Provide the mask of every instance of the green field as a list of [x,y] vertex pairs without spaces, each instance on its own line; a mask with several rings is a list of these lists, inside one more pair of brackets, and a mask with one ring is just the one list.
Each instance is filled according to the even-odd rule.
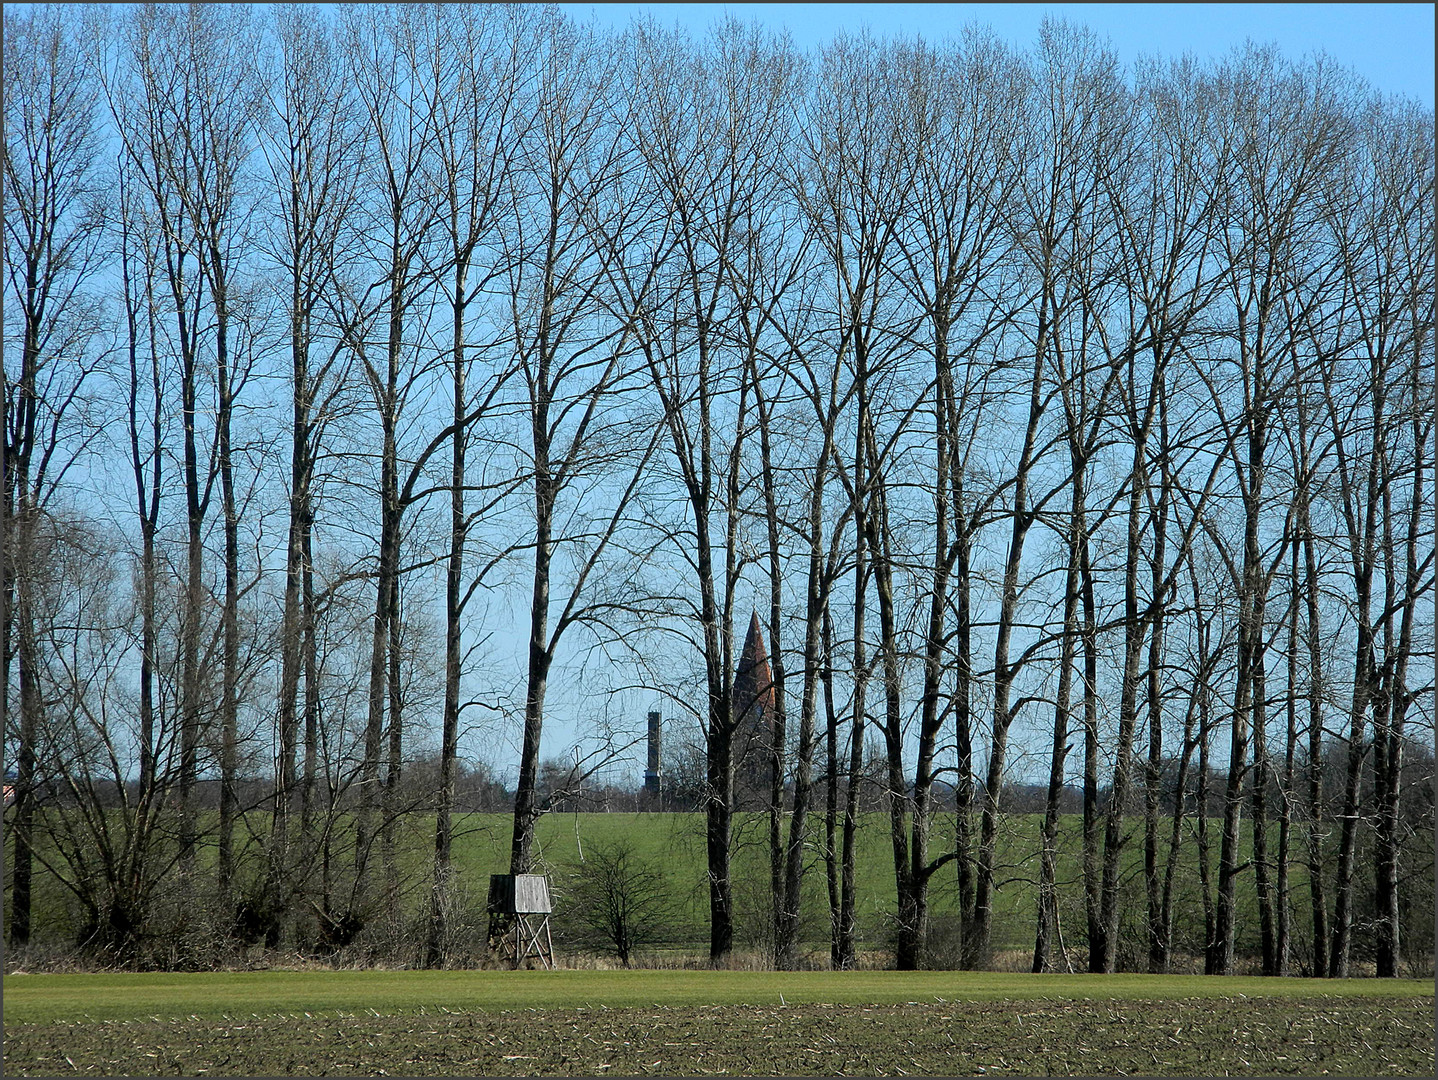
[[[702,962],[707,955],[709,919],[703,815],[692,813],[566,813],[547,814],[537,824],[537,869],[549,874],[556,907],[552,922],[557,953],[564,966],[612,963],[580,930],[567,895],[570,881],[599,846],[623,842],[663,872],[671,903],[661,939],[635,957],[639,965],[678,967]],[[338,966],[384,963],[394,967],[418,965],[429,900],[433,815],[411,814],[401,820],[397,833],[399,904],[397,918],[375,920],[357,949],[329,959]],[[1033,944],[1040,817],[1013,813],[1000,822],[990,966],[997,970],[1027,970]],[[511,816],[499,813],[470,813],[455,816],[453,925],[463,937],[449,961],[456,967],[474,967],[482,961],[488,875],[507,871]],[[740,813],[736,816],[733,864],[736,965],[765,967],[772,921],[769,892],[768,816]],[[890,963],[895,898],[888,815],[872,811],[861,816],[856,879],[860,965],[884,967]],[[1188,836],[1182,847],[1174,906],[1174,972],[1200,971],[1204,930],[1195,841]],[[1074,967],[1083,969],[1084,921],[1079,818],[1070,814],[1061,822],[1059,866],[1061,925]],[[35,883],[34,943],[62,961],[77,935],[81,912],[56,881],[41,872]],[[830,930],[820,832],[810,845],[801,908],[801,932],[807,966],[827,967]],[[1120,969],[1144,969],[1141,820],[1129,819],[1135,837],[1127,846],[1128,869],[1122,876]],[[957,881],[952,866],[935,874],[930,885],[929,966],[956,967]],[[214,936],[195,930],[201,945],[189,962],[166,961],[169,936],[162,916],[155,930],[159,956],[151,966],[180,968],[243,967],[251,963],[291,966],[300,960],[213,952]],[[1431,889],[1416,878],[1408,893],[1404,931],[1407,950],[1420,961],[1405,973],[1427,974],[1432,937]],[[1309,908],[1305,867],[1293,865],[1289,881],[1295,972],[1301,974],[1307,946]],[[1252,871],[1239,875],[1237,954],[1250,967],[1259,945]],[[263,851],[256,839],[267,833],[263,815],[253,815],[240,829],[250,842],[238,845],[240,888],[256,888],[264,873]],[[192,895],[171,893],[167,918],[186,918],[196,907]],[[932,849],[937,856],[951,843],[952,815],[939,815]],[[43,957],[26,961],[44,969]],[[1360,902],[1370,894],[1360,883]]]
[[4,1023],[198,1019],[217,1020],[236,1015],[357,1012],[389,1015],[423,1010],[488,1011],[544,1008],[828,1004],[901,1004],[918,1001],[1215,999],[1243,997],[1291,999],[1433,998],[1433,985],[1419,981],[1372,979],[1325,980],[1236,977],[1126,975],[1039,975],[1011,973],[858,971],[846,972],[617,971],[408,971],[285,971],[193,973],[111,973],[60,975],[8,975],[4,977]]
[[1136,1072],[1151,1075],[1431,1075],[1434,1048],[1432,983],[1402,980],[1277,980],[1168,976],[1063,976],[944,972],[763,973],[678,971],[428,972],[279,971],[219,974],[9,975],[3,980],[6,1075],[311,1075],[644,1075],[768,1074],[783,1075],[1086,1075]]
[[[674,946],[707,947],[709,914],[703,815],[693,813],[555,813],[538,821],[536,846],[541,868],[550,874],[556,894],[555,930],[564,938],[567,927],[563,901],[566,875],[582,866],[581,855],[597,845],[622,841],[665,870],[676,905],[669,942]],[[1041,816],[1014,814],[1002,819],[996,875],[1001,883],[994,896],[994,950],[1032,950]],[[764,813],[735,814],[733,878],[737,946],[763,948],[770,923],[768,817]],[[859,936],[865,947],[886,949],[896,900],[888,814],[870,811],[861,817],[856,864]],[[482,906],[490,873],[508,872],[509,814],[470,814],[457,817],[454,855],[461,889]],[[824,862],[815,836],[809,852],[801,906],[803,940],[827,956],[829,927]],[[1175,917],[1178,940],[1201,948],[1203,911],[1197,897],[1196,842],[1183,848]],[[1074,883],[1061,894],[1067,927],[1081,924],[1080,818],[1071,815],[1062,820],[1058,879]],[[942,963],[947,919],[957,913],[957,877],[947,869],[930,880],[931,942]],[[404,877],[427,887],[426,841],[432,842],[429,818],[413,821]],[[1131,871],[1124,879],[1131,896],[1125,908],[1139,915],[1143,905],[1141,878]],[[1239,948],[1257,944],[1257,917],[1242,924]],[[941,816],[932,845],[935,856],[946,850],[948,821]],[[1306,878],[1296,866],[1290,883],[1296,897],[1306,900]],[[1252,874],[1240,877],[1240,903],[1252,902]],[[418,887],[412,893],[413,910],[419,914],[428,892]],[[1306,908],[1295,902],[1295,925],[1301,925]],[[1141,857],[1141,842],[1128,845],[1131,859]]]
[[[691,813],[555,813],[538,821],[537,853],[556,893],[555,931],[561,946],[571,937],[564,902],[565,875],[579,867],[584,850],[621,840],[664,869],[677,905],[668,943],[675,948],[707,949],[709,920],[703,815]],[[1034,940],[1041,814],[1010,814],[1001,819],[996,869],[992,942],[998,965],[1027,969]],[[895,890],[888,814],[871,811],[861,816],[856,864],[859,947],[886,954],[893,925]],[[770,920],[768,815],[736,813],[733,880],[737,948],[767,949]],[[482,905],[490,873],[508,872],[509,814],[469,814],[457,818],[454,860],[471,903]],[[829,919],[822,851],[822,818],[815,818],[802,896],[801,934],[816,962],[827,963]],[[1190,836],[1181,848],[1174,909],[1175,953],[1192,957],[1201,953],[1204,934],[1197,865],[1198,845]],[[1081,817],[1067,814],[1060,823],[1058,876],[1062,927],[1073,945],[1084,922],[1081,877]],[[934,966],[951,965],[957,907],[957,876],[952,866],[935,874],[930,883],[930,951]],[[1131,817],[1128,828],[1137,832],[1125,848],[1131,866],[1122,877],[1127,941],[1143,942],[1142,820]],[[1257,954],[1259,930],[1252,872],[1239,875],[1238,954]],[[432,843],[429,818],[413,823],[405,879],[427,886],[426,843]],[[1290,871],[1293,931],[1300,940],[1309,930],[1306,868],[1296,865]],[[936,858],[952,843],[952,815],[939,815],[930,848]],[[428,893],[416,888],[411,909],[419,915]],[[1211,831],[1211,861],[1218,858],[1217,822]],[[1134,953],[1130,961],[1141,970],[1146,959]]]

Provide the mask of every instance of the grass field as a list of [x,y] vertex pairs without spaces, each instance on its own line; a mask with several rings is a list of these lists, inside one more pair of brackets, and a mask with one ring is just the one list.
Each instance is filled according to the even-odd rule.
[[[574,874],[584,872],[582,859],[601,845],[622,842],[663,872],[671,902],[660,939],[635,956],[639,966],[684,967],[707,959],[709,920],[703,815],[691,813],[564,813],[541,817],[536,830],[537,869],[549,874],[555,901],[553,929],[557,954],[567,967],[614,963],[584,931],[567,894]],[[377,915],[361,940],[331,959],[334,966],[418,966],[430,896],[433,815],[415,813],[402,819],[397,830],[399,905],[396,918]],[[447,966],[478,967],[483,959],[489,874],[507,871],[511,816],[497,813],[469,813],[455,816],[452,937]],[[1033,948],[1040,817],[1015,813],[1002,818],[997,853],[990,966],[998,970],[1027,970]],[[862,966],[892,965],[895,895],[888,815],[872,811],[861,816],[856,874],[858,948]],[[736,967],[753,966],[769,955],[772,924],[766,814],[738,814],[736,818],[733,872]],[[54,878],[42,872],[35,881],[34,950],[7,963],[64,971],[84,913]],[[164,951],[179,939],[168,928],[197,911],[192,894],[170,889],[158,906],[150,966],[179,968],[242,967],[256,959],[245,950],[218,951],[197,921],[195,956],[180,960]],[[1201,970],[1204,926],[1195,841],[1184,841],[1174,886],[1174,972]],[[1084,967],[1080,817],[1068,814],[1061,822],[1058,872],[1060,925],[1075,968]],[[801,906],[802,965],[827,967],[830,931],[823,856],[817,843],[809,849]],[[1128,868],[1121,876],[1120,969],[1141,970],[1146,967],[1141,837],[1127,845]],[[927,967],[958,967],[957,876],[948,867],[931,878]],[[1407,889],[1403,934],[1407,955],[1403,975],[1431,974],[1432,890],[1420,872]],[[1259,929],[1252,872],[1239,875],[1236,949],[1241,972],[1256,969]],[[1294,971],[1303,974],[1310,931],[1306,869],[1296,863],[1288,876]],[[266,868],[258,840],[268,829],[262,817],[244,824],[250,840],[238,846],[237,877],[240,894],[256,891]],[[933,851],[946,851],[953,818],[940,815]],[[260,958],[261,966],[291,966],[293,956]],[[1361,958],[1368,944],[1360,911],[1357,950]]]
[[[562,949],[571,934],[564,902],[565,876],[593,846],[622,840],[666,869],[676,903],[671,942],[707,948],[709,915],[703,816],[698,814],[555,813],[539,819],[536,849],[556,891],[555,931]],[[998,887],[992,896],[994,953],[1022,952],[1021,967],[1027,968],[1034,941],[1041,814],[1010,814],[1001,819],[996,865]],[[861,815],[856,863],[857,921],[861,948],[886,952],[893,927],[895,888],[888,814],[871,812]],[[734,871],[736,946],[765,950],[771,918],[767,814],[737,814],[735,822]],[[490,873],[507,872],[509,816],[471,813],[456,820],[455,863],[471,896],[482,902]],[[1181,847],[1174,907],[1175,953],[1201,957],[1204,933],[1196,844],[1190,836]],[[1069,884],[1060,891],[1060,914],[1066,933],[1083,924],[1081,817],[1067,814],[1060,822],[1058,879]],[[942,870],[931,879],[929,947],[933,966],[953,966],[953,926],[958,908],[956,873]],[[817,845],[810,851],[801,900],[802,939],[827,961],[829,926],[824,863]],[[1141,819],[1128,821],[1139,837],[1128,844],[1129,869],[1121,877],[1122,940],[1135,948],[1144,941]],[[1238,955],[1256,955],[1260,941],[1253,873],[1238,876]],[[1306,867],[1290,867],[1291,920],[1296,939],[1309,933]],[[935,853],[947,850],[953,819],[941,816],[932,845]],[[408,873],[409,879],[427,886],[428,863],[416,856]],[[424,852],[432,834],[426,818],[411,851]],[[1211,861],[1218,856],[1217,823],[1213,823]],[[1142,969],[1146,956],[1120,957]],[[415,900],[427,901],[428,891],[420,891]]]
[[679,971],[421,972],[272,972],[187,974],[11,975],[4,978],[4,1072],[8,1075],[645,1075],[773,1074],[778,1075],[1324,1075],[1432,1075],[1434,1056],[1432,983],[1401,980],[1276,980],[1171,976],[1044,976],[949,972],[756,973]]

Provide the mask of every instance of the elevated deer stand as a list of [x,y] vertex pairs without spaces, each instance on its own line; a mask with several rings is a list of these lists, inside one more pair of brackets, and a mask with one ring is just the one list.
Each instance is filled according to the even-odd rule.
[[549,918],[552,907],[546,876],[542,875],[521,875],[493,874],[491,878],[487,908],[492,918],[497,915],[507,922],[507,927],[495,943],[500,958],[517,969],[532,955],[547,969],[553,968],[553,954]]

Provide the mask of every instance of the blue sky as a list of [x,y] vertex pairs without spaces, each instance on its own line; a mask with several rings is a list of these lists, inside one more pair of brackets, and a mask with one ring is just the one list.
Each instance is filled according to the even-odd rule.
[[1295,59],[1319,50],[1358,72],[1382,91],[1414,98],[1433,108],[1435,72],[1434,5],[1425,3],[1327,4],[1123,4],[1101,3],[1048,4],[790,3],[579,3],[559,5],[581,19],[591,13],[603,23],[622,25],[640,11],[702,31],[723,11],[789,29],[802,48],[823,44],[840,28],[855,31],[866,25],[879,36],[918,34],[935,41],[971,22],[986,23],[1010,43],[1026,47],[1035,40],[1041,19],[1049,12],[1089,28],[1109,40],[1123,61],[1131,63],[1142,54],[1219,56],[1250,38],[1259,43],[1274,43]]

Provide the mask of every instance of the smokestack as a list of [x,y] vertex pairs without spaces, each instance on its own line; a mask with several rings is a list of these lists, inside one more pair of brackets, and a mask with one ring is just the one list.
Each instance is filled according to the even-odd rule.
[[649,711],[648,717],[647,765],[644,784],[645,790],[657,794],[660,789],[661,763],[661,714],[657,711]]

